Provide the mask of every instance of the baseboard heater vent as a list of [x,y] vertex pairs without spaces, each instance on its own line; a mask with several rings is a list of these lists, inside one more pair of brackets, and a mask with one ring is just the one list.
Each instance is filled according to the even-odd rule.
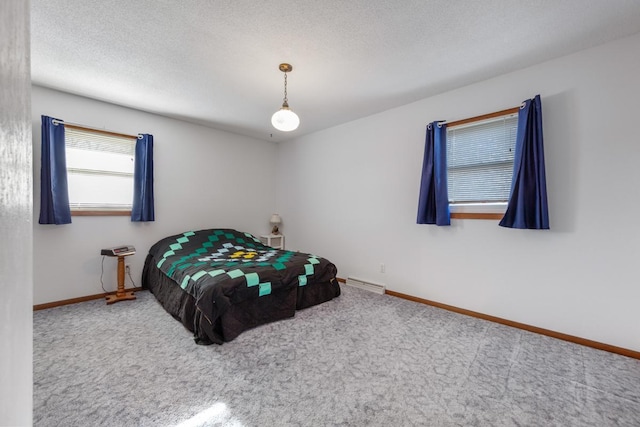
[[364,280],[352,277],[348,277],[345,283],[347,285],[362,289],[379,294],[385,294],[385,285],[379,284]]

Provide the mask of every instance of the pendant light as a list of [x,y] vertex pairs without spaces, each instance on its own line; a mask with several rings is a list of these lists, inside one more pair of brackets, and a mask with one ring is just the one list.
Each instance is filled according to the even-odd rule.
[[285,63],[283,63],[278,66],[280,71],[284,72],[284,100],[281,109],[274,113],[271,120],[273,126],[278,130],[287,132],[288,131],[292,131],[298,128],[300,121],[299,117],[289,108],[287,96],[287,72],[292,71],[292,65]]

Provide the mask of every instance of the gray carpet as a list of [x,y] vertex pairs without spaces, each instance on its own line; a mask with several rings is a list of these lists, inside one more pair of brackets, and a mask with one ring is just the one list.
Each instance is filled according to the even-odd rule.
[[167,314],[147,291],[137,293],[138,299],[106,306],[102,300],[34,312],[34,425],[41,426],[539,426],[640,426],[640,361],[568,343],[408,301],[343,286],[343,295],[326,304],[297,312],[296,317],[256,328],[221,346],[197,346],[182,325]]

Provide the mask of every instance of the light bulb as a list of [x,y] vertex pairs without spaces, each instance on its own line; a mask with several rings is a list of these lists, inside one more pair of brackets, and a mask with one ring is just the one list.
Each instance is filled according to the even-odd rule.
[[298,128],[300,121],[299,117],[292,111],[287,107],[283,106],[280,110],[273,114],[271,121],[273,126],[278,130],[287,132],[292,131]]

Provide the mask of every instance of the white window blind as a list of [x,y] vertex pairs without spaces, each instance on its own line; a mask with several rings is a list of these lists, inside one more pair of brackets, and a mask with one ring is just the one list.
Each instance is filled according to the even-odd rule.
[[447,129],[447,164],[448,194],[450,203],[506,202],[509,197],[513,167],[518,117],[516,113],[504,116],[458,126]]
[[70,208],[74,210],[130,210],[132,206],[135,146],[136,139],[128,137],[114,135],[89,130],[65,127],[65,144]]

